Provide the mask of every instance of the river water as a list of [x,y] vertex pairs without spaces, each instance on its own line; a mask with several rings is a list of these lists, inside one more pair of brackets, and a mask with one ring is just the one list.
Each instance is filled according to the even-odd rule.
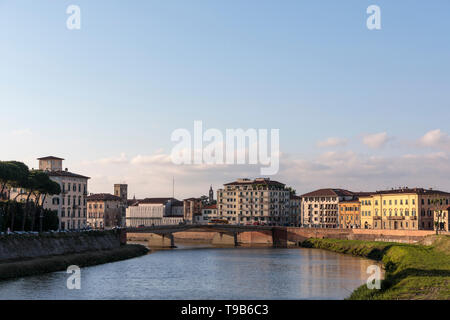
[[356,288],[365,283],[369,275],[366,272],[368,266],[375,263],[369,260],[317,249],[231,248],[215,248],[204,245],[181,245],[177,249],[157,251],[141,257],[81,269],[81,290],[69,290],[66,283],[69,276],[65,271],[11,280],[0,282],[0,299],[344,299]]

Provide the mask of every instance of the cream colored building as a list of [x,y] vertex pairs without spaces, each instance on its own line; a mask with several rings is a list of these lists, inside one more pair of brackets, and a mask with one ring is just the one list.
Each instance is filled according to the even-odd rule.
[[329,228],[337,228],[339,224],[338,217],[338,205],[340,202],[354,199],[355,195],[353,192],[347,190],[327,188],[328,189],[319,189],[301,196],[302,200],[301,208],[302,218],[302,226],[306,227]]
[[254,180],[246,179],[239,179],[234,182],[225,184],[223,189],[217,190],[217,207],[219,219],[226,219],[232,224],[251,224],[258,223],[272,225],[288,225],[290,212],[290,191],[282,183],[265,178],[258,178]]
[[[69,172],[67,168],[63,170],[63,159],[57,157],[50,156],[46,157],[38,158],[39,162],[39,169],[47,172],[51,180],[60,184],[61,190],[61,194],[52,196],[47,196],[43,204],[43,208],[57,211],[59,220],[59,229],[79,229],[87,227],[87,206],[86,199],[88,187],[88,181],[89,177]],[[13,188],[11,191],[11,197],[14,198],[18,193],[22,194],[17,197],[17,201],[26,201],[26,192],[21,189]]]
[[195,216],[195,223],[203,224],[207,224],[208,223],[213,219],[217,219],[217,204],[210,204],[212,205],[208,205],[202,208],[201,213],[201,215],[197,216]]
[[[401,188],[382,191],[378,191],[369,196],[360,197],[361,205],[361,228],[372,229],[389,229],[420,230],[434,230],[435,210],[444,210],[449,206],[450,198],[450,193],[437,190],[418,188]],[[437,199],[439,202],[437,205],[432,202]]]

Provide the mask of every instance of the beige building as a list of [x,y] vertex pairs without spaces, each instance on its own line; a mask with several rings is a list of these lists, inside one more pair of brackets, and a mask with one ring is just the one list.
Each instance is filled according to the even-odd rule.
[[[371,196],[360,197],[361,205],[361,228],[370,229],[391,229],[420,230],[433,230],[435,227],[435,211],[444,210],[449,206],[450,198],[450,193],[437,190],[420,188],[401,188],[374,192]],[[433,203],[436,199],[438,203]]]
[[207,224],[208,223],[213,219],[217,219],[217,205],[215,204],[210,204],[212,205],[208,205],[202,208],[201,213],[201,215],[195,216],[195,223],[203,224]]
[[[51,180],[60,184],[61,190],[61,194],[52,196],[47,196],[43,204],[43,208],[57,211],[59,220],[59,229],[79,229],[87,227],[87,216],[86,199],[88,187],[88,181],[89,177],[69,172],[67,168],[63,170],[63,159],[57,157],[50,156],[46,157],[38,158],[39,162],[39,169],[47,172]],[[11,197],[14,198],[19,192],[21,195],[17,197],[17,201],[26,201],[26,192],[21,189],[13,188],[11,191]]]
[[321,189],[305,194],[301,196],[302,202],[301,206],[302,220],[302,225],[306,227],[329,228],[337,228],[339,224],[338,219],[338,206],[340,202],[354,199],[355,194],[349,190],[328,188],[326,189]]
[[246,179],[239,179],[233,182],[225,184],[223,189],[217,190],[217,207],[219,219],[226,219],[232,224],[251,224],[288,225],[290,220],[290,191],[282,183],[265,178],[258,178],[254,180]]
[[125,210],[123,199],[114,195],[105,193],[99,194],[92,194],[87,197],[87,224],[90,228],[97,229],[110,229],[115,227],[119,227],[123,226],[123,213]]
[[140,227],[146,227],[162,225],[178,224],[184,221],[183,216],[183,209],[182,202],[172,198],[147,198],[142,200],[138,200],[126,209],[126,226],[135,228]]

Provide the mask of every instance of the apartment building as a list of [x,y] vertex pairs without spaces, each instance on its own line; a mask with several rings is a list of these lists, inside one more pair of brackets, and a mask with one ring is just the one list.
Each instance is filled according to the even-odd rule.
[[87,197],[87,225],[94,229],[110,229],[115,227],[119,227],[123,226],[123,213],[125,210],[125,204],[122,198],[111,194],[105,193],[101,193],[99,194],[92,194]]
[[339,226],[338,217],[339,203],[343,201],[353,200],[356,194],[348,190],[340,189],[327,188],[325,189],[321,189],[301,195],[301,201],[302,225],[306,227],[329,228],[336,228]]
[[293,194],[290,194],[289,207],[289,225],[294,226],[300,226],[301,224],[301,197]]
[[358,199],[350,200],[341,201],[338,205],[339,210],[338,214],[339,228],[347,229],[354,228],[361,228],[360,206],[361,207],[359,198]]
[[162,225],[177,224],[184,221],[183,216],[183,211],[182,202],[173,198],[147,198],[142,200],[138,200],[126,209],[126,227],[145,227]]
[[361,227],[368,229],[390,229],[419,230],[433,230],[435,227],[435,213],[448,208],[450,200],[450,193],[438,190],[419,188],[408,188],[403,188],[378,191],[369,196],[360,197],[361,209]]
[[[87,219],[86,198],[87,194],[89,177],[70,172],[66,167],[63,171],[63,163],[64,159],[52,156],[38,158],[40,170],[46,171],[50,179],[60,184],[62,194],[45,197],[43,208],[58,212],[59,224],[59,229],[79,229],[87,227]],[[17,201],[26,201],[26,191],[19,188],[12,188],[11,193],[11,197],[15,197],[19,193],[17,197]]]
[[290,191],[286,188],[285,184],[265,178],[258,178],[254,180],[246,179],[239,179],[230,183],[224,184],[224,188],[217,191],[217,200],[218,218],[222,219],[226,219],[233,224],[252,224],[257,223],[273,225],[288,225],[290,220]]

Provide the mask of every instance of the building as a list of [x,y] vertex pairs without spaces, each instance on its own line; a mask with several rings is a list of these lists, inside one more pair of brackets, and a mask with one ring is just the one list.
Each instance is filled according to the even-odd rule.
[[350,228],[360,228],[361,226],[360,208],[361,208],[359,199],[355,199],[353,200],[347,200],[339,202],[338,206],[339,210],[338,215],[339,219],[339,228],[349,229]]
[[[61,190],[61,194],[45,197],[45,201],[42,205],[46,209],[57,211],[59,220],[59,229],[79,229],[87,227],[87,219],[86,198],[87,194],[89,177],[70,172],[66,167],[63,171],[63,163],[64,159],[52,156],[46,157],[38,158],[39,164],[39,170],[45,171],[53,181],[59,183]],[[19,188],[11,188],[11,198],[17,197],[17,201],[26,201],[26,191]]]
[[198,224],[206,224],[211,221],[209,220],[216,219],[217,217],[217,206],[216,204],[212,204],[204,207],[201,211],[201,215],[195,217],[195,218],[194,222]]
[[147,198],[142,200],[138,200],[126,209],[126,227],[145,227],[161,225],[179,224],[184,221],[183,216],[183,210],[181,204],[182,202],[172,198]]
[[435,211],[434,216],[435,230],[444,231],[450,231],[449,224],[450,220],[449,218],[450,210],[450,206],[445,209]]
[[294,226],[300,226],[301,222],[301,197],[294,194],[290,194],[289,209],[289,225]]
[[124,203],[122,198],[111,194],[105,193],[101,193],[99,194],[92,194],[87,197],[87,225],[94,229],[110,229],[115,227],[119,227],[123,226],[123,213],[125,209]]
[[378,191],[368,196],[360,197],[361,209],[361,227],[367,229],[382,229],[423,230],[434,230],[435,211],[445,210],[449,206],[450,198],[450,193],[437,190],[420,188],[400,188],[390,190]]
[[201,216],[202,212],[202,208],[204,207],[204,202],[202,198],[189,198],[183,200],[183,210],[184,220],[188,223],[194,223],[197,219],[198,216]]
[[347,190],[341,189],[325,188],[327,189],[319,189],[301,196],[302,202],[301,207],[302,221],[302,225],[306,227],[329,228],[337,228],[339,224],[338,219],[338,206],[340,202],[354,199],[355,195],[353,192]]
[[265,178],[258,178],[254,180],[246,179],[239,179],[230,183],[224,184],[224,188],[217,191],[217,202],[218,218],[222,219],[226,219],[233,224],[253,224],[255,223],[273,225],[289,225],[290,203],[290,191],[286,188],[285,184]]

